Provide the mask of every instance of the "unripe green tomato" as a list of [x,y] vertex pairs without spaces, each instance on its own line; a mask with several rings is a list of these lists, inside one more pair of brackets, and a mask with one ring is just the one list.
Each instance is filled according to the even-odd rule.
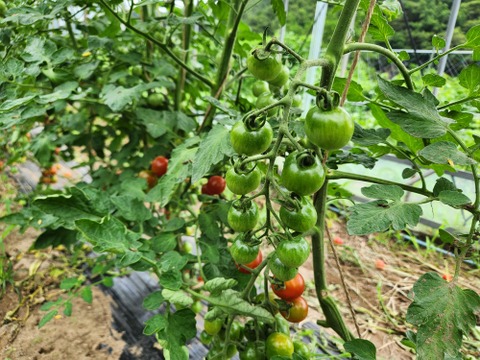
[[199,314],[202,311],[203,307],[202,302],[197,300],[192,304],[191,309],[195,314]]
[[329,111],[325,111],[315,106],[310,109],[306,116],[305,125],[305,133],[310,141],[321,148],[327,150],[336,150],[345,146],[352,138],[354,131],[354,122],[353,120],[346,110],[340,107],[335,108]]
[[287,67],[283,66],[282,69],[277,76],[273,80],[269,81],[269,84],[276,87],[280,88],[286,84],[289,79],[289,70]]
[[240,360],[265,360],[265,350],[263,345],[263,347],[259,347],[257,343],[247,343],[244,350],[243,351],[239,353],[239,356]]
[[269,81],[274,79],[278,75],[282,68],[282,65],[276,60],[274,56],[271,56],[265,59],[261,60],[256,58],[255,55],[252,54],[247,57],[247,67],[254,77],[260,80]]
[[258,220],[259,216],[258,205],[254,202],[250,202],[243,208],[235,201],[230,207],[227,214],[227,219],[230,226],[234,231],[239,232],[244,232],[252,230],[256,227]]
[[4,1],[2,0],[0,0],[0,17],[4,17],[7,11],[7,7]]
[[317,213],[315,208],[310,198],[308,197],[302,197],[300,200],[300,208],[290,207],[282,205],[279,212],[280,217],[284,225],[296,231],[301,232],[305,232],[311,229],[316,224],[317,218]]
[[282,240],[277,247],[276,252],[279,260],[286,266],[290,268],[297,268],[303,264],[307,260],[310,253],[310,246],[308,242],[302,236],[298,236],[291,240]]
[[226,183],[229,190],[233,193],[239,195],[244,195],[253,191],[257,189],[261,182],[262,174],[260,170],[256,167],[249,172],[243,173],[237,173],[233,167],[227,171],[226,176]]
[[[256,103],[256,107],[257,109],[261,109],[265,107],[274,103],[275,103],[275,99],[274,99],[272,94],[268,93],[262,93],[257,99]],[[276,108],[273,108],[269,110],[268,109],[267,114],[268,116],[272,116],[276,114],[277,110]]]
[[252,91],[253,95],[257,97],[264,93],[270,92],[269,91],[268,83],[267,82],[258,80],[258,81],[255,82],[252,87]]
[[234,261],[238,264],[247,264],[255,260],[258,254],[259,249],[259,245],[252,246],[245,242],[243,236],[238,236],[230,248],[230,253]]
[[295,151],[290,154],[286,158],[280,179],[283,185],[289,190],[303,196],[310,195],[319,190],[324,183],[326,175],[324,169],[317,156],[305,152],[301,153]]
[[141,65],[136,65],[131,67],[132,75],[138,77],[143,75],[143,69]]
[[164,95],[160,93],[153,93],[148,96],[147,101],[148,105],[154,108],[157,108],[163,105],[164,99]]
[[298,273],[298,269],[296,268],[289,267],[282,262],[277,256],[276,251],[270,258],[268,262],[269,269],[276,278],[282,281],[287,281],[293,279],[296,275]]
[[271,125],[266,121],[262,127],[257,129],[251,129],[242,121],[238,121],[233,127],[230,133],[230,137],[233,149],[239,154],[249,156],[265,152],[271,145],[273,138],[273,131]]
[[267,359],[271,359],[275,356],[284,356],[290,358],[293,354],[294,350],[294,346],[292,341],[288,335],[282,333],[276,332],[272,332],[274,333],[270,334],[266,341],[266,353]]
[[211,335],[215,335],[219,333],[221,329],[223,324],[223,320],[219,318],[218,318],[211,321],[207,320],[204,321],[204,329],[207,334]]
[[302,95],[298,94],[296,94],[293,99],[292,104],[293,107],[297,108],[301,107],[302,103]]
[[238,322],[239,321],[233,321],[230,328],[230,340],[234,341],[238,341],[242,340],[244,334],[244,330],[243,325]]
[[310,351],[308,347],[304,342],[297,340],[293,342],[294,346],[294,353],[299,355],[303,357],[308,360],[312,359],[311,358],[311,354]]

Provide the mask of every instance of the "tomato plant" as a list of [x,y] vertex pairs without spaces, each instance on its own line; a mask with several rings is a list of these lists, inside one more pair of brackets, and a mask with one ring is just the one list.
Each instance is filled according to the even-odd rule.
[[[30,226],[41,232],[32,248],[63,247],[72,259],[90,259],[76,269],[94,268],[95,277],[106,284],[127,269],[153,272],[162,291],[153,292],[143,301],[146,310],[170,309],[163,313],[158,312],[145,322],[145,334],[155,335],[165,351],[183,360],[188,359],[187,345],[195,334],[195,313],[208,308],[201,340],[210,346],[209,358],[225,359],[240,351],[240,358],[270,358],[276,355],[314,357],[315,350],[292,345],[288,323],[276,313],[280,310],[294,323],[307,316],[302,295],[305,285],[299,270],[311,253],[315,291],[326,322],[345,342],[345,350],[357,356],[368,343],[363,339],[354,339],[329,291],[324,251],[330,203],[346,210],[346,228],[350,236],[362,236],[390,230],[398,231],[416,226],[426,207],[442,206],[469,216],[464,230],[440,232],[458,255],[457,267],[449,283],[433,272],[422,276],[412,290],[414,297],[406,317],[416,331],[413,341],[419,358],[461,357],[460,345],[472,327],[480,299],[477,293],[459,287],[460,264],[478,252],[480,205],[479,143],[477,134],[480,67],[473,57],[455,79],[427,72],[450,51],[439,51],[422,65],[393,51],[390,42],[393,30],[387,19],[399,12],[394,0],[374,5],[372,25],[361,41],[346,40],[355,13],[368,24],[368,1],[346,0],[339,6],[339,21],[320,59],[308,59],[294,35],[291,44],[255,32],[243,21],[247,9],[254,14],[261,1],[205,1],[197,2],[44,0],[41,7],[24,0],[0,1],[0,89],[0,116],[2,163],[11,174],[27,159],[43,170],[38,188],[21,198],[26,207],[0,219],[25,231]],[[367,51],[388,58],[389,73],[380,73],[374,84],[362,84],[336,74],[342,56]],[[58,313],[71,313],[72,299],[79,296],[90,301],[91,279],[75,272],[62,286],[62,296],[48,304],[42,327]],[[49,188],[70,164],[88,172],[84,180],[70,179],[66,189]],[[479,52],[479,25],[459,37],[457,49]],[[376,172],[375,166],[386,156],[399,157],[403,168],[390,177]],[[445,174],[465,171],[475,184],[472,189],[461,189]],[[268,281],[281,300],[257,297],[257,289],[268,290]],[[308,93],[316,98],[313,108],[305,95],[305,106],[311,107],[304,121],[301,114],[302,96]],[[278,0],[271,4],[281,22],[286,20]],[[454,83],[462,90],[453,96],[445,95],[444,89]],[[305,75],[321,69],[321,78],[317,81]],[[95,263],[84,248],[86,243],[96,252]],[[437,37],[433,43],[437,51],[445,47]],[[345,236],[332,241],[339,245],[349,241]],[[363,194],[361,204],[350,190]],[[426,306],[430,295],[436,298],[435,304]],[[457,306],[449,312],[442,311],[453,303]],[[51,166],[62,161],[61,170]],[[451,342],[442,341],[446,332]],[[181,237],[192,236],[187,243]]]

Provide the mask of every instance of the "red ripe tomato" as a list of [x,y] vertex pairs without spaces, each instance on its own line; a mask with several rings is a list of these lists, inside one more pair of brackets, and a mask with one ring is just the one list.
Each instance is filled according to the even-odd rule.
[[[254,269],[258,266],[260,265],[260,264],[263,260],[263,255],[261,251],[260,249],[257,256],[252,262],[243,265],[243,266],[253,270]],[[237,267],[241,273],[250,274],[250,272],[239,265],[237,263]]]
[[211,176],[206,184],[202,186],[202,194],[211,195],[217,195],[221,194],[224,190],[226,185],[226,182],[224,178],[220,176],[216,175],[215,176]]
[[153,172],[146,170],[142,170],[138,175],[138,177],[146,180],[148,185],[148,189],[149,189],[153,188],[156,184],[158,180],[158,179],[153,173]]
[[276,295],[282,299],[289,301],[293,300],[297,298],[302,295],[305,289],[305,283],[303,277],[300,273],[296,273],[298,274],[292,279],[284,282],[283,287],[276,284],[272,284],[271,287],[273,291]]
[[304,298],[300,296],[292,301],[287,303],[291,306],[288,311],[282,311],[281,314],[287,321],[294,323],[298,323],[302,321],[307,317],[308,313],[308,305]]
[[151,165],[151,169],[154,174],[159,177],[163,176],[167,171],[168,165],[168,160],[166,157],[162,156],[158,156],[152,161]]

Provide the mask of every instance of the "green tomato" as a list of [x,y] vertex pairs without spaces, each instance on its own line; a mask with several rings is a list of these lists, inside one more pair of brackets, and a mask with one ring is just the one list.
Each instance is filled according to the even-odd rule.
[[302,96],[303,95],[297,94],[296,94],[293,99],[292,104],[293,107],[297,108],[301,107],[303,101]]
[[283,185],[289,190],[303,196],[312,194],[319,190],[324,183],[326,175],[324,169],[319,160],[316,156],[307,152],[298,153],[298,151],[294,151],[286,158],[280,179]]
[[244,241],[244,236],[238,236],[230,248],[230,252],[233,259],[237,264],[247,264],[255,260],[258,254],[259,249],[259,245],[252,246]]
[[257,59],[255,53],[261,57],[265,55],[263,49],[256,49],[248,56],[247,61],[247,67],[254,77],[260,80],[268,81],[272,80],[277,77],[277,76],[282,69],[282,65],[273,56],[262,59]]
[[223,319],[218,318],[216,319],[211,321],[207,320],[204,321],[204,329],[207,334],[211,335],[215,335],[219,333],[222,328],[223,323]]
[[247,125],[242,121],[238,121],[233,127],[230,133],[230,137],[233,149],[239,154],[243,154],[249,156],[265,152],[271,145],[273,137],[273,131],[271,126],[266,120],[263,126],[257,129]]
[[282,262],[278,257],[276,251],[270,258],[268,262],[269,269],[276,278],[281,281],[287,281],[292,279],[298,274],[298,269],[293,267],[289,267]]
[[310,253],[310,245],[302,236],[298,236],[291,240],[285,240],[281,241],[276,250],[277,255],[279,260],[286,266],[290,268],[297,268],[303,264],[307,259]]
[[230,340],[235,341],[239,341],[243,338],[244,330],[243,326],[240,322],[236,321],[233,321],[230,328]]
[[296,340],[293,342],[294,346],[294,353],[299,355],[306,359],[307,360],[311,359],[311,356],[310,351],[308,347],[304,342],[297,340]]
[[258,207],[255,202],[250,201],[244,204],[237,201],[233,202],[228,211],[227,215],[227,219],[230,226],[234,231],[239,232],[244,232],[252,230],[256,227],[258,221],[259,215]]
[[200,333],[200,340],[204,345],[208,345],[212,342],[213,338],[213,336],[209,334],[208,334],[205,330]]
[[264,93],[270,92],[269,91],[268,83],[264,81],[257,81],[253,84],[252,88],[252,92],[255,97],[257,97]]
[[[265,107],[274,103],[275,103],[275,100],[272,94],[268,93],[264,93],[257,97],[256,105],[255,105],[257,109],[261,109]],[[267,116],[273,116],[277,113],[277,108],[273,108],[267,111]]]
[[289,70],[288,68],[284,66],[279,73],[273,80],[269,81],[269,84],[275,87],[281,88],[283,86],[288,82],[289,78]]
[[132,75],[139,77],[143,75],[143,67],[140,65],[136,65],[131,67]]
[[157,108],[163,105],[164,101],[164,95],[160,93],[153,93],[148,96],[147,101],[148,105],[154,108]]
[[311,229],[316,224],[317,218],[317,213],[315,208],[310,198],[305,196],[300,198],[302,199],[296,201],[295,206],[282,205],[279,212],[280,217],[284,225],[296,231],[301,232],[305,232]]
[[0,0],[0,17],[4,17],[7,11],[7,7],[4,1],[2,0]]
[[265,360],[265,350],[264,345],[262,346],[258,346],[261,344],[257,343],[247,343],[244,350],[239,353],[239,356],[240,360]]
[[266,341],[266,355],[268,360],[275,356],[284,356],[290,358],[292,357],[294,350],[294,345],[292,341],[288,335],[282,333],[276,332],[272,332],[274,333],[270,334]]
[[262,174],[258,167],[256,167],[252,170],[248,168],[246,173],[237,173],[233,167],[227,171],[226,176],[226,183],[229,190],[233,193],[239,195],[244,195],[258,188],[261,182]]
[[197,300],[192,304],[191,309],[195,314],[199,314],[203,309],[203,306],[201,302]]
[[311,108],[307,114],[305,122],[305,133],[310,141],[321,148],[327,150],[336,150],[345,146],[351,139],[354,132],[354,122],[350,115],[343,108],[338,107],[329,111],[323,111],[316,106]]

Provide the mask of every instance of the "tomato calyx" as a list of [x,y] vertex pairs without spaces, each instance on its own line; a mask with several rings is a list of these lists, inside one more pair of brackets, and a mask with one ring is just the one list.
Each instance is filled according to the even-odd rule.
[[340,100],[340,96],[338,92],[334,91],[327,91],[323,88],[322,91],[318,92],[316,98],[316,104],[318,108],[324,111],[330,111],[334,109],[339,106]]
[[248,131],[257,131],[261,129],[265,124],[267,120],[267,116],[263,113],[258,116],[252,115],[246,117],[243,121],[243,122],[245,126]]
[[271,52],[262,47],[259,47],[252,50],[251,54],[258,60],[261,61],[263,61],[269,58],[271,54]]
[[309,150],[305,150],[296,156],[296,160],[297,164],[300,169],[305,170],[313,168],[316,166],[316,159],[314,154]]

